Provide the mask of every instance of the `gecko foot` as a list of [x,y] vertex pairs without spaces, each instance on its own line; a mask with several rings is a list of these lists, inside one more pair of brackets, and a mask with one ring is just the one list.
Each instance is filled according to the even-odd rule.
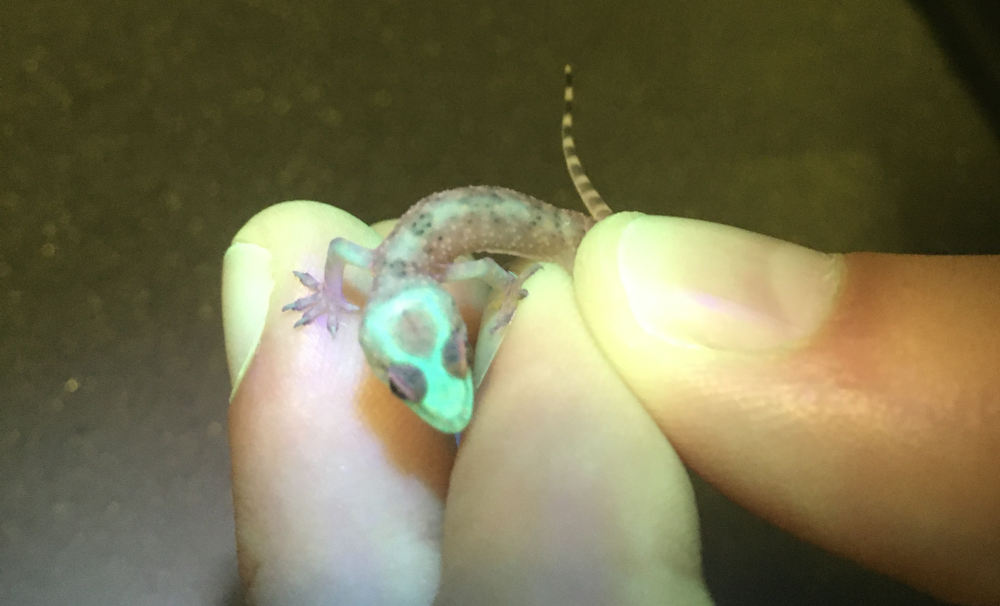
[[313,293],[282,307],[282,311],[302,311],[302,316],[293,326],[297,327],[310,324],[320,317],[325,315],[328,330],[331,336],[335,336],[341,312],[349,312],[359,310],[358,306],[350,303],[343,298],[343,294],[319,281],[307,273],[295,271],[293,273],[305,287]]
[[531,266],[514,279],[510,280],[505,289],[504,296],[495,321],[489,330],[492,335],[511,322],[517,305],[519,301],[528,295],[528,291],[523,288],[523,284],[536,272],[543,266],[536,263]]

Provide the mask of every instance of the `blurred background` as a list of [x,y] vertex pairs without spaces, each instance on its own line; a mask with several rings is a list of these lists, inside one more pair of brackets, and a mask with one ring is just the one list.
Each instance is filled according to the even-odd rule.
[[[226,436],[227,376],[218,306],[221,257],[239,226],[263,208],[286,199],[311,199],[337,205],[370,222],[395,216],[432,191],[470,184],[502,184],[566,207],[579,208],[559,147],[563,63],[575,65],[577,145],[591,178],[614,209],[678,215],[727,223],[829,251],[1000,253],[1000,157],[996,138],[999,67],[997,8],[965,2],[717,0],[692,2],[486,0],[478,2],[215,0],[4,0],[0,5],[0,604],[148,605],[241,605],[236,569]],[[704,533],[705,574],[718,604],[937,604],[923,595],[810,547],[751,516],[696,479]]]

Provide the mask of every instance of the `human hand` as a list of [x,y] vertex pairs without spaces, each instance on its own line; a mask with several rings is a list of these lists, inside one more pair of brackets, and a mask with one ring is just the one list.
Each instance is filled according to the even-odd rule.
[[[642,219],[660,225],[626,227],[633,215],[615,216],[595,228],[580,250],[574,282],[554,266],[534,277],[477,400],[477,413],[456,460],[452,439],[427,427],[368,373],[351,318],[333,341],[325,331],[297,331],[276,310],[297,294],[289,272],[311,258],[318,266],[328,241],[339,234],[367,246],[378,240],[368,229],[330,206],[294,204],[269,208],[242,229],[226,259],[226,332],[234,378],[261,339],[235,390],[229,418],[240,569],[250,599],[260,603],[360,603],[429,604],[440,584],[438,603],[677,603],[710,604],[701,579],[697,523],[690,483],[664,433],[693,468],[756,513],[816,543],[947,598],[990,603],[1000,590],[988,564],[998,559],[998,463],[997,400],[997,353],[985,338],[1000,290],[997,259],[936,260],[918,257],[848,256],[836,307],[828,318],[822,301],[811,301],[819,332],[792,348],[773,341],[788,331],[745,329],[736,318],[702,317],[704,326],[729,325],[742,352],[725,352],[725,330],[666,335],[646,317],[640,330],[634,314],[654,310],[624,296],[677,297],[655,286],[664,276],[642,275],[646,290],[622,287],[621,270],[658,267],[648,261],[684,251],[642,251],[647,245],[686,239],[656,232],[693,225],[677,219]],[[743,311],[776,300],[759,268],[741,281],[701,282],[710,291],[721,284],[742,284],[752,296]],[[677,263],[714,261],[705,249]],[[943,280],[965,293],[959,300],[940,290]],[[750,337],[772,339],[765,351],[755,351]],[[671,316],[652,314],[676,333]],[[692,337],[712,340],[712,349],[692,343]],[[631,230],[627,246],[620,246],[622,230]],[[792,324],[804,330],[801,313]]]

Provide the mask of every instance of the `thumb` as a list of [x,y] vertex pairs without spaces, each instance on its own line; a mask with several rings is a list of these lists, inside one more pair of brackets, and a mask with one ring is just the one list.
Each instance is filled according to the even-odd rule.
[[581,313],[605,353],[689,466],[737,502],[777,525],[824,548],[945,599],[966,603],[996,603],[1000,598],[1000,475],[1000,318],[1000,257],[935,257],[870,254],[830,255],[734,228],[686,219],[619,214],[601,223],[586,238],[578,254],[574,276]]

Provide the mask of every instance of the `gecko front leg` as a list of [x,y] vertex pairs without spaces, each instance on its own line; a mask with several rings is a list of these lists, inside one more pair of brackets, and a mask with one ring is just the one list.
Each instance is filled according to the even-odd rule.
[[343,274],[347,265],[370,269],[373,261],[373,251],[338,236],[330,242],[324,270],[324,278],[322,283],[308,273],[296,271],[292,273],[313,293],[284,306],[281,311],[302,311],[302,317],[295,323],[294,327],[310,324],[321,316],[326,316],[327,328],[331,336],[335,336],[341,313],[356,311],[359,307],[347,301],[343,294]]
[[487,257],[477,260],[453,263],[449,266],[444,281],[456,281],[474,278],[481,278],[492,287],[502,289],[504,293],[502,302],[495,321],[489,329],[491,334],[510,323],[517,305],[520,300],[526,297],[528,293],[523,287],[524,282],[532,275],[541,268],[541,264],[536,263],[530,266],[518,276],[503,268],[492,258]]

